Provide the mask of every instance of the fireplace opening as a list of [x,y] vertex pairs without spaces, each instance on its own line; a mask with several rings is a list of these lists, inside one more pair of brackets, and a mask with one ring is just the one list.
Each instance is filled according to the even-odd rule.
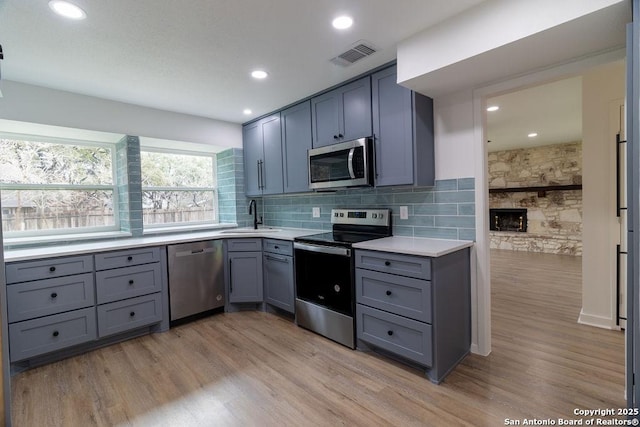
[[527,209],[490,209],[490,213],[489,217],[490,221],[490,230],[495,231],[504,231],[527,232]]

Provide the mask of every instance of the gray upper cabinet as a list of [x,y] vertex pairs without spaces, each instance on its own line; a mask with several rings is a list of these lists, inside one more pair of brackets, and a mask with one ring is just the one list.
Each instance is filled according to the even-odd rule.
[[307,150],[312,149],[311,104],[309,100],[282,111],[281,116],[283,167],[284,193],[304,192],[309,191],[308,180],[308,171]]
[[312,115],[313,147],[315,148],[345,141],[371,136],[372,132],[371,97],[371,80],[370,75],[313,98],[311,102]]
[[375,139],[376,163],[376,186],[402,185],[411,184],[425,186],[434,186],[434,178],[433,102],[431,98],[416,93],[397,84],[397,75],[396,66],[372,74],[372,91],[373,131]]
[[245,189],[247,196],[256,196],[272,194],[279,194],[283,192],[282,142],[280,124],[280,114],[278,113],[243,126],[243,139],[245,174]]

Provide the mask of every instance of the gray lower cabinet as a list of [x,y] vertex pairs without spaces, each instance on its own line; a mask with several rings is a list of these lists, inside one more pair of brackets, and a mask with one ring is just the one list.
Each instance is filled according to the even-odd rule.
[[162,287],[165,282],[160,248],[152,247],[77,256],[8,263],[6,267],[7,275],[7,309],[9,325],[9,344],[10,362],[30,365],[31,359],[45,357],[49,360],[56,359],[55,351],[63,357],[74,347],[73,351],[92,348],[101,344],[101,338],[130,331],[140,334],[136,329],[160,323],[164,317],[163,302],[166,297]]
[[356,250],[356,328],[359,348],[376,348],[424,368],[429,379],[438,384],[469,352],[471,340],[470,273],[469,248],[435,258],[363,250]]
[[229,303],[259,303],[263,302],[263,279],[262,240],[254,238],[248,238],[244,239],[231,239],[227,240],[226,262],[228,269],[228,276]]
[[6,267],[7,287],[7,309],[9,325],[9,353],[11,362],[20,361],[94,340],[97,334],[96,324],[94,280],[93,274],[94,264],[93,255],[78,256],[8,263]]
[[375,140],[376,163],[375,186],[403,185],[410,184],[425,186],[433,186],[435,177],[433,119],[433,103],[432,99],[412,91],[397,84],[397,76],[396,65],[373,74],[372,81],[373,132]]
[[294,280],[293,247],[292,242],[285,241],[274,239],[264,239],[263,248],[263,264],[264,302],[290,313],[294,313]]
[[162,268],[160,262],[160,248],[155,247],[114,252],[96,255],[96,293],[98,321],[98,334],[100,338],[150,325],[162,321]]

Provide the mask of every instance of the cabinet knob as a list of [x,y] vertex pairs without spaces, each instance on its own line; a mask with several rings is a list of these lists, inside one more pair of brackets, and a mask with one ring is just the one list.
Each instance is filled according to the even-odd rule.
[[54,293],[51,293],[51,298],[54,299],[58,297],[56,296],[58,296],[56,292],[52,292]]
[[134,317],[135,316],[135,312],[133,311],[130,312],[130,317]]
[[385,261],[385,266],[390,266],[391,264],[391,262],[389,261]]
[[51,266],[49,269],[50,272],[54,272],[56,271],[56,267],[55,266]]
[[134,280],[130,280],[128,281],[129,285],[133,285],[134,284]]
[[57,331],[53,331],[52,336],[55,337],[59,336],[59,332],[56,330]]
[[338,139],[338,135],[334,135],[333,138],[337,140]]
[[387,290],[386,293],[387,296],[389,296],[393,293],[389,290]]
[[338,138],[343,138],[344,137],[343,134],[338,134]]
[[132,261],[133,259],[133,257],[132,256],[128,256],[127,259],[127,261]]
[[279,246],[274,246],[275,249],[279,249]]
[[391,330],[390,330],[386,333],[390,336],[394,335],[393,334],[393,331]]

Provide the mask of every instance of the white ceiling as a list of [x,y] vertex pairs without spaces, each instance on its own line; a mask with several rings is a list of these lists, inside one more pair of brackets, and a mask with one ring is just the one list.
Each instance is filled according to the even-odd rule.
[[[1,62],[3,79],[36,85],[166,110],[240,123],[286,105],[395,59],[397,42],[481,2],[483,0],[266,0],[200,0],[178,1],[142,0],[74,1],[86,11],[88,18],[82,21],[69,21],[53,14],[44,0],[0,0],[0,41],[6,58]],[[348,49],[355,42],[362,39],[372,42],[381,51],[347,68],[334,65],[328,61]],[[351,29],[341,32],[331,28],[331,19],[342,13],[351,14],[355,22]],[[255,68],[266,69],[271,75],[264,81],[255,81],[248,74]],[[249,117],[241,113],[246,107],[254,111]]]
[[[578,141],[582,141],[582,78],[578,76],[533,87],[491,98],[487,100],[487,106],[495,105],[500,107],[499,111],[487,112],[487,138],[489,151],[496,151]],[[538,133],[537,137],[530,139],[527,135],[533,132]]]

